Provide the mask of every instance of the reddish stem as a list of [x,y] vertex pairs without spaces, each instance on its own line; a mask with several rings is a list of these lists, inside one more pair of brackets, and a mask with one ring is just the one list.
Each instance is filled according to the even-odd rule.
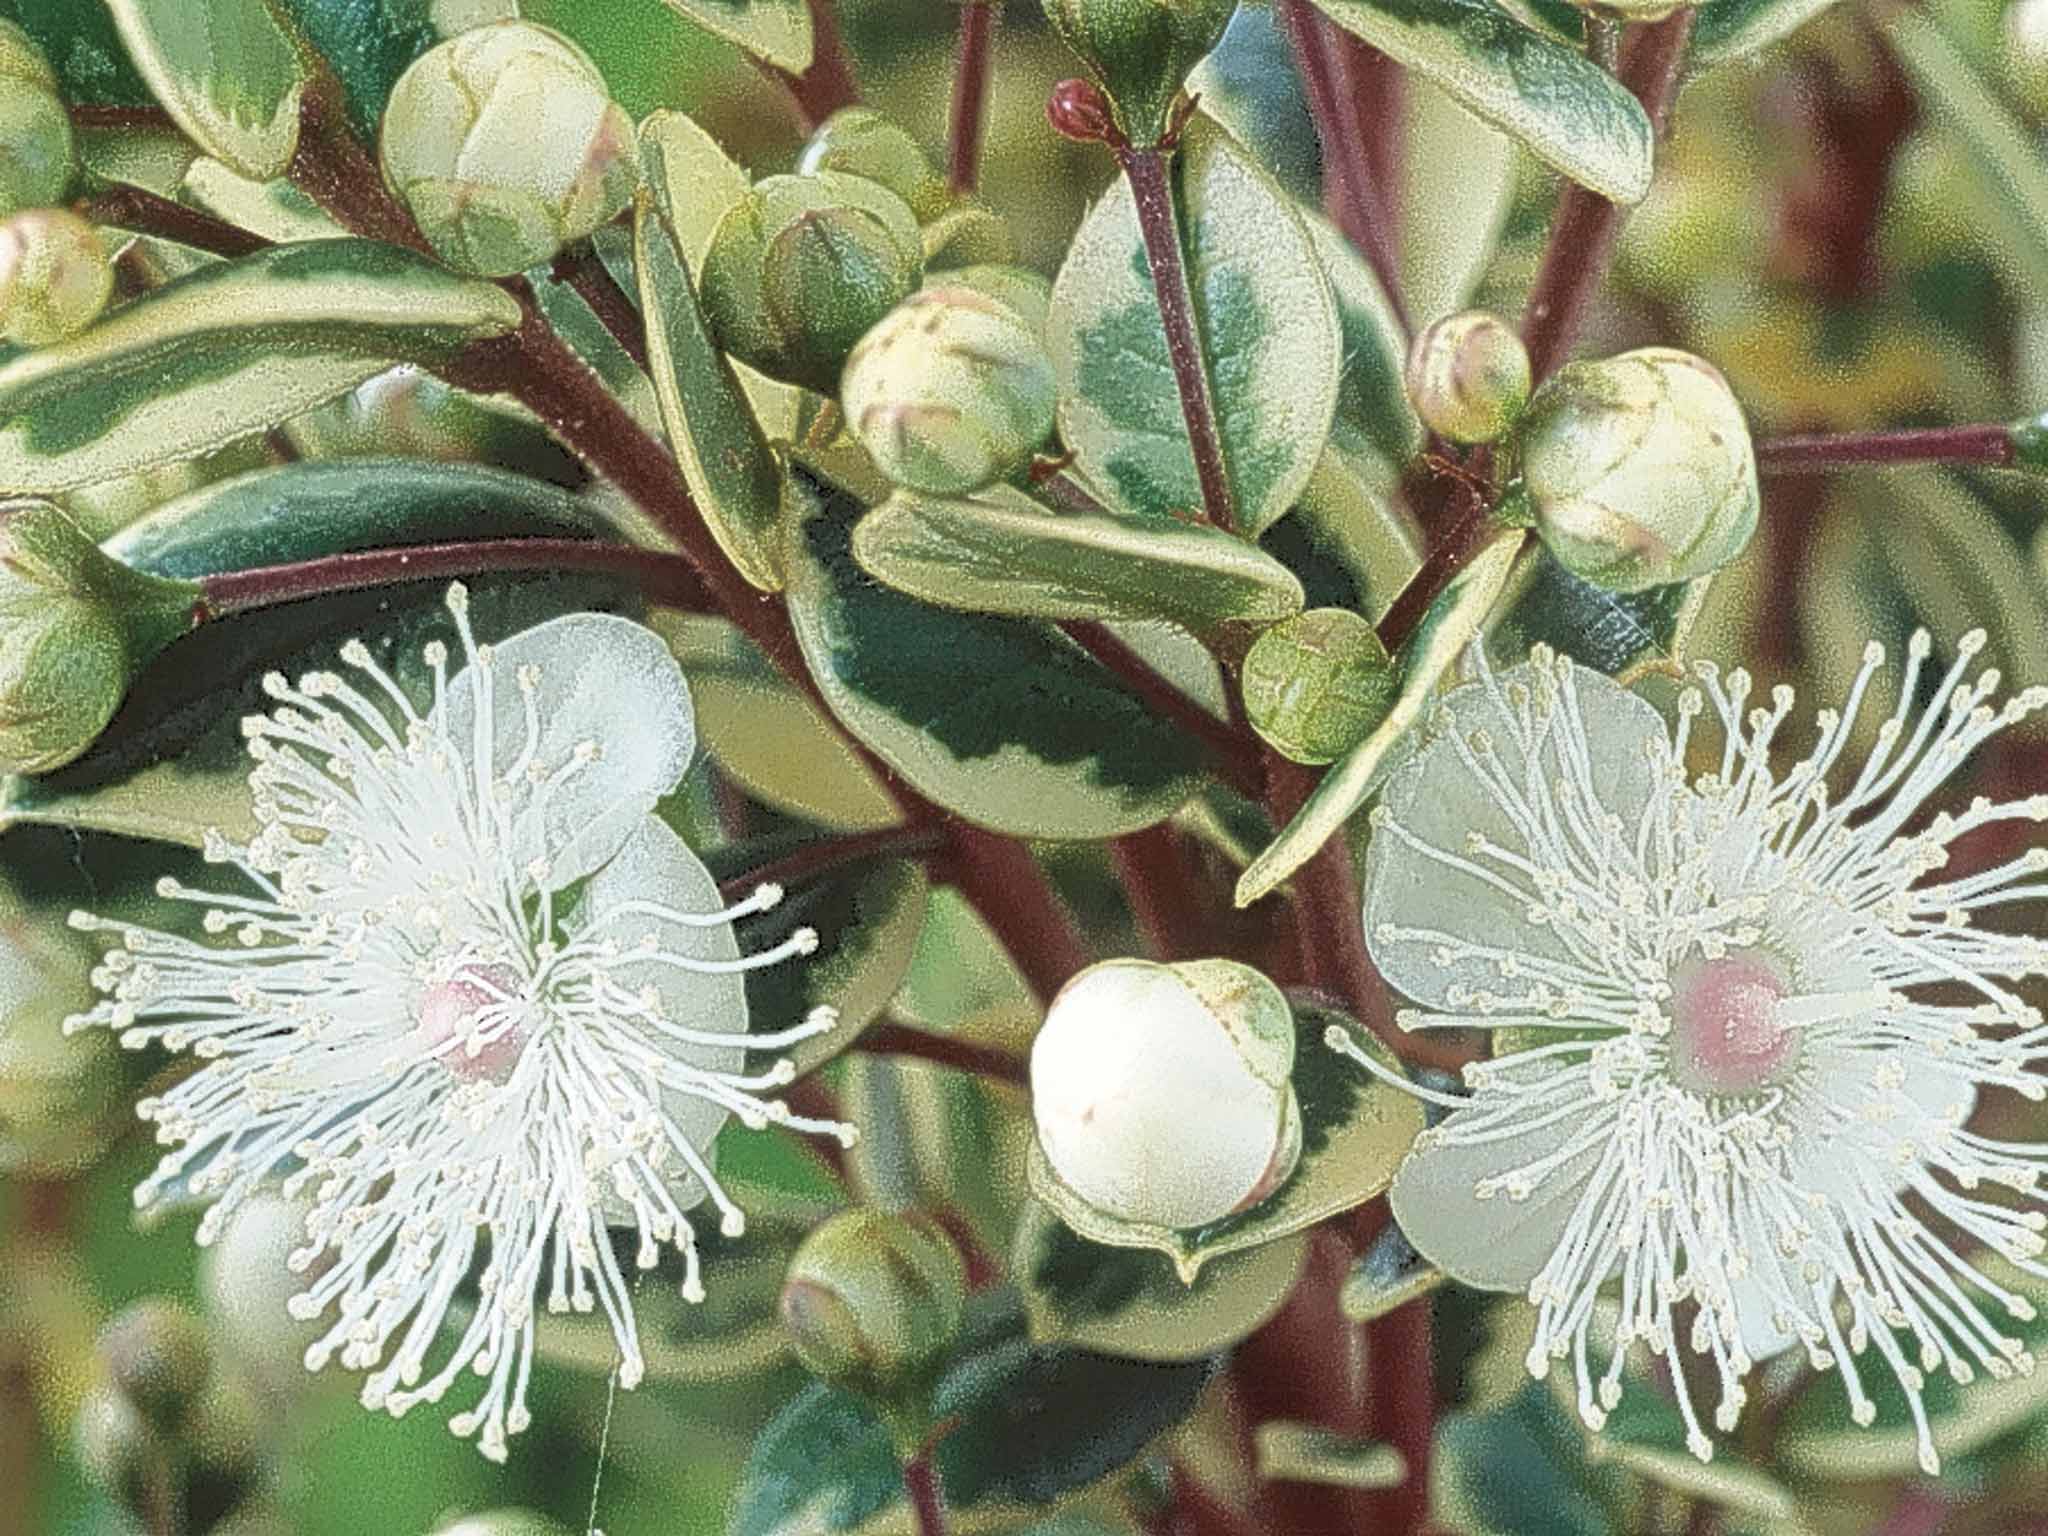
[[834,0],[808,0],[813,32],[813,56],[811,65],[800,75],[767,64],[762,67],[787,87],[807,130],[813,130],[836,112],[859,102],[860,94],[837,20]]
[[1025,847],[1015,841],[959,826],[944,865],[947,877],[995,932],[1040,1003],[1048,1003],[1069,978],[1089,964],[1091,958],[1079,930]]
[[1756,444],[1757,467],[1763,474],[1783,474],[1868,465],[1916,463],[1951,463],[1992,466],[2011,465],[2018,456],[2012,427],[2001,422],[1909,430],[1785,436]]
[[526,538],[520,539],[448,542],[343,553],[279,565],[218,573],[201,579],[201,599],[195,607],[195,622],[332,593],[381,587],[411,581],[440,580],[498,572],[589,572],[617,576],[667,606],[702,612],[709,606],[703,583],[684,557],[622,544],[569,538]]
[[1375,174],[1358,107],[1352,96],[1350,73],[1337,49],[1340,32],[1305,0],[1280,0],[1279,11],[1296,53],[1323,154],[1326,205],[1340,227],[1370,265],[1404,330],[1409,326],[1398,282],[1398,261],[1382,214],[1387,204]]
[[1398,594],[1376,627],[1380,640],[1390,653],[1397,653],[1408,642],[1438,596],[1481,547],[1494,526],[1483,499],[1474,493],[1462,497],[1464,508],[1432,546],[1421,567]]
[[1406,1473],[1401,1485],[1374,1494],[1374,1528],[1392,1533],[1420,1532],[1427,1518],[1435,1419],[1433,1309],[1429,1297],[1410,1301],[1366,1325],[1367,1394],[1365,1424],[1368,1435],[1391,1445],[1403,1458]]
[[1138,148],[1116,139],[1110,142],[1133,192],[1135,206],[1204,507],[1210,522],[1227,531],[1235,528],[1235,510],[1182,256],[1180,229],[1168,177],[1171,137],[1159,147]]
[[903,1463],[902,1476],[913,1516],[916,1536],[946,1536],[947,1530],[944,1501],[931,1448],[927,1445]]
[[[1397,1035],[1390,995],[1365,949],[1361,899],[1347,839],[1340,834],[1331,838],[1293,877],[1295,918],[1303,970],[1309,985],[1337,1000],[1355,1021],[1392,1043]],[[1277,826],[1289,824],[1316,785],[1315,772],[1271,752],[1267,759],[1268,807]]]
[[1185,837],[1168,821],[1113,840],[1110,846],[1111,860],[1129,901],[1138,927],[1155,959],[1164,960],[1191,959],[1221,953],[1211,886],[1191,858]]
[[587,246],[558,257],[551,268],[553,278],[574,290],[634,362],[644,372],[649,366],[644,323],[639,310],[611,275],[593,249]]
[[349,122],[339,86],[331,74],[322,74],[309,85],[302,97],[300,137],[288,175],[319,206],[350,232],[432,254],[412,217],[387,188],[378,164],[355,134]]
[[230,259],[248,255],[268,247],[272,241],[210,215],[132,185],[114,184],[77,203],[76,209],[86,220],[169,241]]
[[[1545,253],[1526,305],[1522,327],[1535,379],[1542,380],[1567,356],[1590,302],[1606,276],[1625,209],[1572,182],[1561,193]],[[1675,91],[1694,13],[1687,7],[1656,23],[1629,29],[1618,77],[1638,98],[1659,133]]]
[[1028,1066],[1023,1058],[999,1048],[979,1045],[885,1019],[871,1024],[859,1034],[853,1048],[867,1053],[912,1058],[965,1072],[993,1081],[1023,1088],[1028,1082]]
[[964,0],[960,7],[959,41],[949,124],[949,185],[955,193],[971,194],[978,184],[987,92],[992,66],[992,42],[998,15],[999,0]]
[[1165,678],[1103,622],[1075,620],[1061,624],[1063,631],[1130,687],[1151,710],[1206,746],[1220,779],[1248,798],[1257,799],[1262,792],[1264,778],[1257,746]]

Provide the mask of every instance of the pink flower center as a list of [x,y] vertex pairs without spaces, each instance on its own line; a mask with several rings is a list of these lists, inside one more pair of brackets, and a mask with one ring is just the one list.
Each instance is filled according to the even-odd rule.
[[1734,951],[1713,959],[1691,959],[1675,968],[1671,982],[1672,1054],[1675,1075],[1684,1086],[1709,1095],[1738,1095],[1754,1092],[1776,1081],[1794,1058],[1795,1034],[1778,1017],[1777,1006],[1790,991],[1782,970],[1767,956],[1752,950]]
[[437,1059],[453,1074],[464,1080],[502,1082],[509,1078],[523,1050],[528,1035],[527,1020],[528,1005],[521,999],[518,973],[503,964],[473,964],[428,987],[418,1003],[419,1027],[430,1049],[438,1050]]

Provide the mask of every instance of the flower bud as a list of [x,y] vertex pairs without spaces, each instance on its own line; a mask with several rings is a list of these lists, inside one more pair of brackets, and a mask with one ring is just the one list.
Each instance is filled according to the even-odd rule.
[[56,505],[35,498],[0,502],[0,773],[42,773],[77,758],[104,730],[141,665],[189,625],[199,590],[195,584],[161,579],[131,570],[103,553]]
[[928,287],[906,300],[863,337],[846,361],[841,401],[847,420],[881,472],[901,485],[939,495],[965,495],[1021,469],[1053,428],[1056,388],[1051,362],[1034,328],[1013,310],[974,288],[948,284]]
[[1067,79],[1057,83],[1048,98],[1046,110],[1049,123],[1060,136],[1082,143],[1105,142],[1112,136],[1113,126],[1109,105],[1099,88],[1089,81],[1080,79]]
[[769,376],[834,396],[846,357],[863,335],[917,287],[922,275],[922,247],[918,223],[903,199],[873,180],[827,170],[810,176],[772,176],[760,182],[720,220],[703,265],[700,297],[722,348]]
[[860,1209],[837,1213],[810,1233],[794,1254],[780,1298],[780,1313],[800,1360],[821,1379],[872,1398],[897,1399],[927,1382],[942,1363],[960,1327],[966,1287],[964,1266],[950,1239],[934,1224],[919,1216]]
[[1371,624],[1357,613],[1341,608],[1320,608],[1298,614],[1262,632],[1243,660],[1240,677],[1243,702],[1252,728],[1276,750],[1297,763],[1331,763],[1367,735],[1388,713],[1398,689],[1399,673]]
[[1054,999],[1031,1051],[1031,1084],[1038,1139],[1052,1172],[1080,1198],[1117,1219],[1176,1229],[1196,1228],[1261,1202],[1285,1181],[1300,1156],[1302,1121],[1291,1081],[1296,1037],[1290,1008],[1278,989],[1259,972],[1227,959],[1160,964],[1121,958],[1094,965],[1072,977]]
[[1741,553],[1753,532],[1759,509],[1758,479],[1746,420],[1721,374],[1699,358],[1674,349],[1653,346],[1602,360],[1569,364],[1542,385],[1517,428],[1520,473],[1535,526],[1558,562],[1591,583],[1624,592],[1695,578],[1724,565]]
[[23,209],[51,207],[62,202],[76,170],[75,142],[69,112],[59,93],[59,83],[45,56],[26,32],[12,22],[0,20],[0,216]]
[[520,21],[499,21],[459,33],[423,53],[396,82],[384,113],[380,142],[384,178],[410,209],[439,257],[457,270],[484,276],[508,276],[550,259],[568,244],[589,235],[628,205],[639,177],[633,122],[611,98],[600,70],[573,42],[546,28]]
[[1131,143],[1141,147],[1155,146],[1169,129],[1175,102],[1190,71],[1215,47],[1236,7],[1235,0],[1047,0],[1044,13],[1056,32],[1081,59],[1107,96],[1118,128]]
[[1527,404],[1531,386],[1531,366],[1525,346],[1512,328],[1498,316],[1479,309],[1446,315],[1418,333],[1409,349],[1404,376],[1407,395],[1424,425],[1453,442],[1471,444],[1492,442],[1502,436]]
[[920,225],[941,215],[954,199],[946,181],[910,133],[874,107],[857,106],[840,109],[819,126],[800,154],[795,169],[800,176],[829,171],[861,176],[888,189],[905,202]]
[[1051,284],[1041,274],[1026,268],[1006,264],[982,263],[948,270],[929,282],[926,288],[961,287],[972,289],[1006,306],[1024,320],[1035,335],[1042,336],[1050,304]]
[[213,1351],[200,1320],[184,1308],[160,1298],[148,1298],[131,1306],[107,1324],[100,1334],[98,1350],[110,1381],[146,1422],[168,1435],[176,1435],[213,1376]]
[[105,308],[113,292],[114,269],[91,223],[64,209],[36,208],[14,214],[0,224],[0,336],[23,345],[40,346],[60,341],[87,328]]

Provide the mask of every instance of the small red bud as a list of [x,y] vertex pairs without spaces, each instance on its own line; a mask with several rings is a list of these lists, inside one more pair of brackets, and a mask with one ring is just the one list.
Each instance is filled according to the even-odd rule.
[[1063,136],[1079,142],[1111,142],[1114,129],[1107,101],[1096,85],[1084,79],[1070,78],[1060,82],[1054,87],[1047,104],[1047,116],[1054,130]]

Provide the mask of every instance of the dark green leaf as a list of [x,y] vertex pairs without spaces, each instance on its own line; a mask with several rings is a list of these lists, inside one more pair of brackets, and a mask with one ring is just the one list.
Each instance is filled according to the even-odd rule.
[[[253,830],[245,784],[248,765],[237,726],[241,716],[269,707],[258,686],[263,670],[333,666],[340,642],[359,632],[379,661],[425,697],[418,646],[449,627],[440,606],[442,582],[320,598],[217,620],[172,643],[143,673],[101,740],[81,759],[48,776],[7,780],[0,798],[0,825],[39,821],[198,845],[210,824],[241,836]],[[607,529],[596,509],[550,486],[484,468],[405,461],[357,460],[298,464],[220,482],[167,505],[108,542],[107,551],[150,574],[187,578],[346,551],[463,537],[584,536]],[[579,606],[637,610],[637,599],[609,579],[528,575],[473,580],[478,632],[491,639]]]
[[106,6],[93,0],[0,0],[0,18],[16,22],[36,41],[56,69],[67,100],[81,104],[134,107],[155,105],[155,98],[130,59]]
[[874,583],[851,557],[851,530],[866,508],[851,494],[798,464],[786,484],[792,504],[787,562],[790,613],[805,656],[831,708],[847,728],[929,798],[979,824],[1020,837],[1094,838],[1115,836],[1162,820],[1187,799],[1198,781],[1200,751],[1057,629],[1036,622],[959,613],[920,602]]
[[1629,594],[1614,593],[1576,577],[1544,552],[1529,562],[1530,574],[1489,637],[1489,648],[1502,657],[1518,659],[1534,644],[1546,644],[1581,664],[1612,675],[1660,665],[1668,669],[1681,664],[1684,636],[1706,593],[1710,577]]
[[[1173,163],[1188,281],[1239,526],[1254,535],[1285,513],[1312,473],[1331,426],[1340,381],[1342,338],[1328,281],[1292,202],[1224,130],[1200,115],[1191,123]],[[1046,339],[1060,386],[1060,432],[1081,470],[1113,500],[1132,510],[1159,515],[1201,509],[1202,497],[1129,183],[1119,180],[1095,207],[1078,233],[1055,283]]]
[[1477,1536],[1609,1536],[1615,1527],[1587,1485],[1573,1424],[1544,1387],[1531,1381],[1504,1405],[1483,1413],[1450,1415],[1438,1429],[1439,1480],[1446,1497],[1445,1518]]
[[[771,966],[746,974],[749,1013],[759,1031],[777,1030],[796,1023],[818,1006],[831,1005],[841,1016],[837,1028],[783,1051],[756,1053],[749,1070],[764,1071],[777,1057],[791,1057],[799,1073],[807,1072],[847,1048],[890,999],[908,971],[923,922],[928,885],[921,865],[914,860],[877,856],[800,878],[784,879],[785,899],[769,913],[745,921],[746,949],[755,953],[780,943],[799,928],[808,927],[819,935],[819,949],[801,965]],[[706,864],[722,883],[758,872],[818,840],[805,833],[756,838],[707,853]]]
[[440,38],[431,18],[429,0],[276,0],[316,50],[331,64],[342,85],[355,129],[368,142],[375,144],[384,107],[399,75]]

